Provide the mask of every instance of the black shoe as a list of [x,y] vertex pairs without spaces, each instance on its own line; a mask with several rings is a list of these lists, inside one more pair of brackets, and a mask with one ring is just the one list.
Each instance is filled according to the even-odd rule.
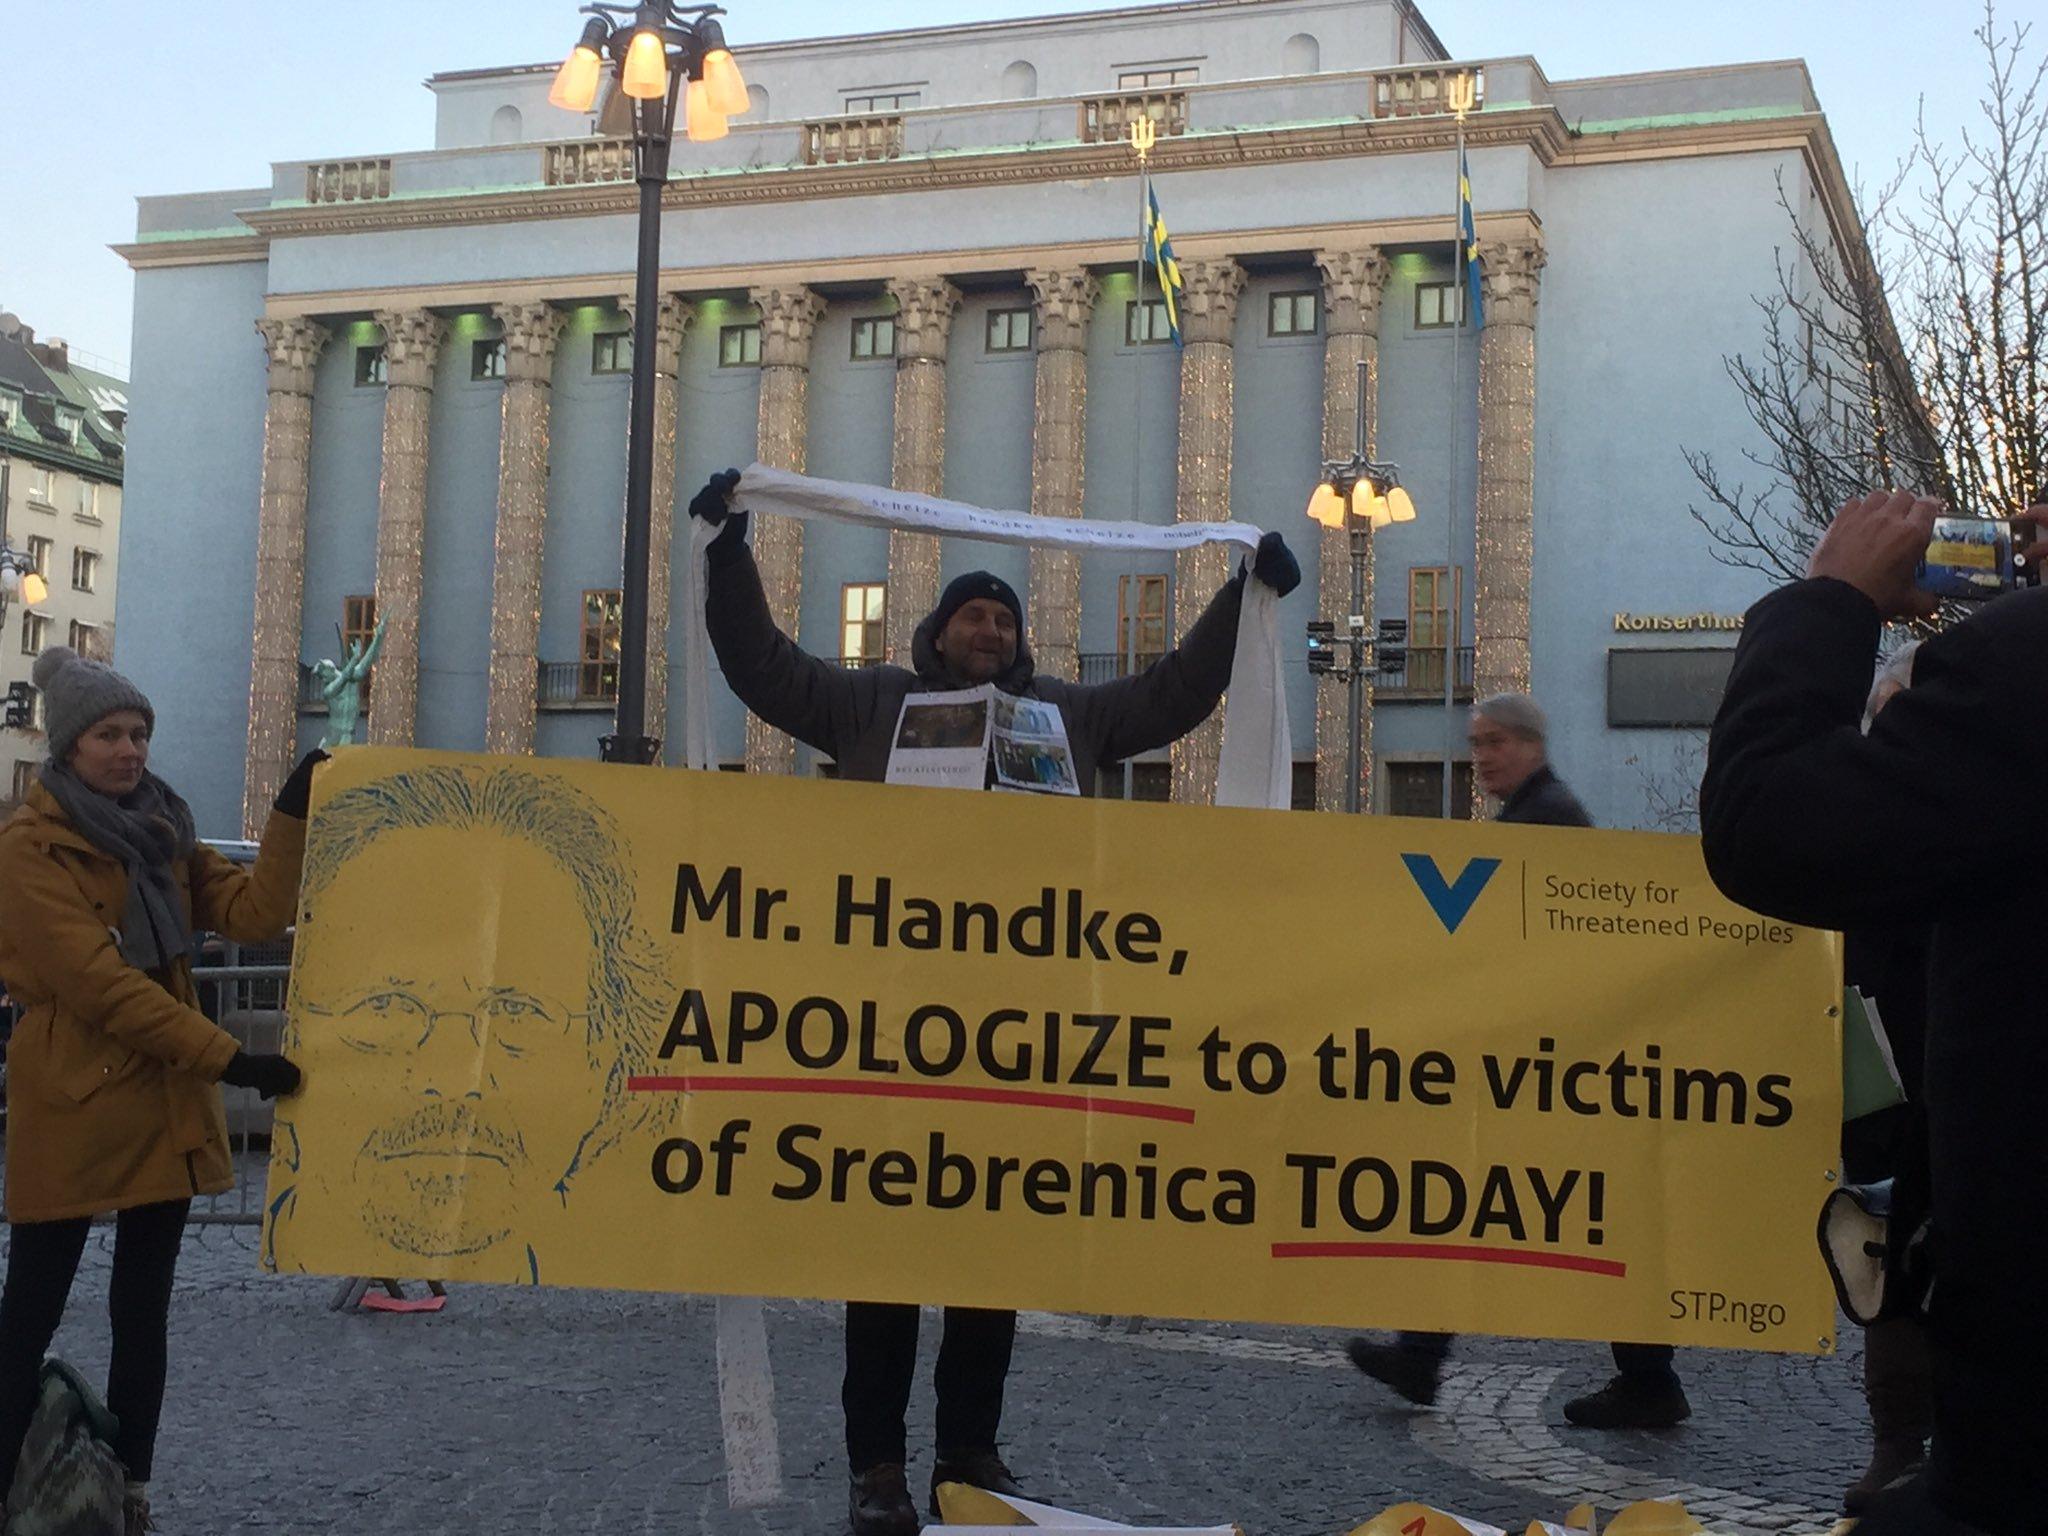
[[1424,1407],[1433,1406],[1436,1400],[1443,1361],[1441,1355],[1406,1344],[1383,1344],[1355,1337],[1346,1345],[1346,1352],[1353,1365],[1366,1375],[1388,1386],[1408,1402]]
[[1024,1492],[998,1454],[993,1448],[959,1451],[939,1451],[934,1468],[931,1483],[931,1507],[935,1516],[941,1516],[938,1495],[939,1486],[944,1483],[960,1483],[997,1494],[1022,1497]]
[[883,1464],[853,1475],[850,1484],[850,1523],[853,1536],[918,1536],[920,1522],[907,1488],[905,1469],[901,1464]]
[[1662,1429],[1674,1427],[1690,1417],[1690,1405],[1677,1377],[1616,1375],[1603,1389],[1566,1402],[1563,1411],[1566,1419],[1576,1426],[1600,1429]]

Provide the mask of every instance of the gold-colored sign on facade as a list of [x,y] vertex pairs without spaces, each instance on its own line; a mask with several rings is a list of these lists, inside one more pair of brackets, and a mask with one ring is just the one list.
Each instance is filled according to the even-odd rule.
[[1743,626],[1743,615],[1706,612],[1676,615],[1619,612],[1614,615],[1613,626],[1616,633],[1676,633],[1739,632]]

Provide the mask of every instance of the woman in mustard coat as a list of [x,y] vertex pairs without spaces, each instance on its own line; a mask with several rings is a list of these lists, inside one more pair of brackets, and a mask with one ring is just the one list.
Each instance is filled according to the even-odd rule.
[[128,1472],[127,1531],[151,1531],[146,1487],[166,1379],[168,1316],[175,1262],[191,1199],[231,1188],[233,1174],[219,1082],[256,1088],[266,1097],[296,1091],[300,1073],[284,1056],[247,1053],[201,1013],[189,968],[193,933],[214,930],[243,943],[277,937],[292,922],[316,752],[301,762],[278,799],[253,870],[245,871],[198,842],[188,806],[146,767],[155,713],[144,695],[113,669],[57,646],[39,656],[34,675],[44,699],[50,760],[0,834],[0,974],[22,1012],[9,1048],[5,1204],[11,1234],[0,1311],[0,1482],[11,1480],[34,1405],[41,1362],[60,1321],[93,1216],[118,1213],[109,1303],[114,1337],[106,1403],[121,1425],[113,1448]]

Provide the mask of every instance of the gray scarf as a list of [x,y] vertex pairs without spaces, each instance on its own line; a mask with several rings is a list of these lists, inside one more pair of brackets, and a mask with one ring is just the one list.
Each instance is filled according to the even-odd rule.
[[146,772],[136,789],[118,800],[94,791],[62,764],[46,760],[40,771],[41,781],[77,831],[96,848],[121,862],[129,876],[128,902],[118,933],[120,954],[128,963],[148,973],[164,972],[189,953],[192,939],[188,912],[179,895],[173,866],[193,853],[196,827],[189,806],[164,781]]

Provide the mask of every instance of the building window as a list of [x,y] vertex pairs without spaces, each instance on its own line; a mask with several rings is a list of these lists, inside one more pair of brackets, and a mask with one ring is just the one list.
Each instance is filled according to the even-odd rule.
[[27,553],[35,572],[47,581],[50,575],[55,540],[47,536],[29,535],[27,542]]
[[47,506],[54,506],[52,471],[47,466],[27,465],[25,493],[29,500]]
[[1166,652],[1168,578],[1164,575],[1125,574],[1118,578],[1118,669],[1120,673],[1143,671],[1163,658]]
[[345,659],[348,652],[359,643],[367,649],[374,637],[377,620],[376,600],[373,594],[345,596],[341,638]]
[[1608,726],[1615,728],[1707,728],[1714,722],[1735,652],[1731,646],[1667,649],[1611,649],[1608,654]]
[[622,627],[621,617],[622,593],[617,589],[588,589],[583,592],[578,678],[578,698],[585,700],[608,700],[617,698],[619,689],[619,662]]
[[487,338],[475,341],[472,345],[471,356],[471,380],[476,381],[503,380],[506,370],[506,348],[504,340]]
[[82,520],[96,523],[100,521],[99,506],[100,487],[95,482],[78,480],[75,504],[75,515]]
[[892,317],[869,317],[854,320],[851,332],[851,357],[855,360],[867,360],[894,357],[896,349],[896,326]]
[[757,323],[722,327],[720,333],[719,367],[759,366],[761,358],[761,328]]
[[36,781],[40,764],[31,759],[17,761],[13,764],[11,798],[16,803],[23,801]]
[[593,339],[592,373],[596,375],[629,373],[632,365],[632,336],[630,331],[597,335]]
[[354,382],[357,387],[382,386],[386,380],[386,361],[384,344],[357,346],[354,357]]
[[1171,332],[1166,303],[1163,298],[1148,298],[1141,304],[1133,300],[1126,305],[1126,345],[1152,345],[1170,342]]
[[1443,282],[1420,284],[1416,289],[1415,329],[1459,328],[1465,324],[1465,290],[1462,284]]
[[1199,80],[1199,67],[1193,65],[1151,66],[1119,71],[1118,86],[1120,90],[1130,91],[1145,90],[1196,84]]
[[109,659],[104,653],[101,627],[73,619],[68,625],[68,644],[79,656],[91,660],[105,661]]
[[68,443],[76,446],[83,413],[67,409],[59,409],[56,413],[56,424]]
[[1171,800],[1172,777],[1171,764],[1158,762],[1139,762],[1103,768],[1098,775],[1096,793],[1098,798],[1118,800],[1125,798],[1125,773],[1128,768],[1131,784],[1130,800],[1146,802],[1167,802]]
[[1008,353],[1031,352],[1033,344],[1033,312],[1030,308],[991,310],[987,316],[986,349],[988,353]]
[[1275,337],[1316,334],[1319,328],[1319,295],[1312,290],[1271,294],[1268,306],[1268,336]]
[[48,645],[50,619],[45,615],[26,610],[23,614],[21,633],[21,647],[23,654],[32,656],[39,655]]
[[[1439,761],[1420,762],[1388,762],[1387,767],[1387,815],[1442,818],[1443,764]],[[1452,820],[1469,820],[1472,812],[1473,782],[1471,763],[1453,762]]]
[[73,552],[72,569],[72,589],[84,593],[94,593],[101,556],[95,551],[77,547]]
[[1445,567],[1417,567],[1409,571],[1407,689],[1440,697],[1444,688],[1447,651],[1455,642],[1459,580]]
[[845,113],[850,116],[898,112],[919,106],[921,92],[917,90],[897,90],[848,95],[845,99]]
[[19,417],[20,401],[16,396],[8,393],[0,392],[0,431],[12,431]]
[[842,586],[842,659],[849,664],[863,664],[881,661],[884,653],[885,636],[886,586],[881,583],[849,583]]

